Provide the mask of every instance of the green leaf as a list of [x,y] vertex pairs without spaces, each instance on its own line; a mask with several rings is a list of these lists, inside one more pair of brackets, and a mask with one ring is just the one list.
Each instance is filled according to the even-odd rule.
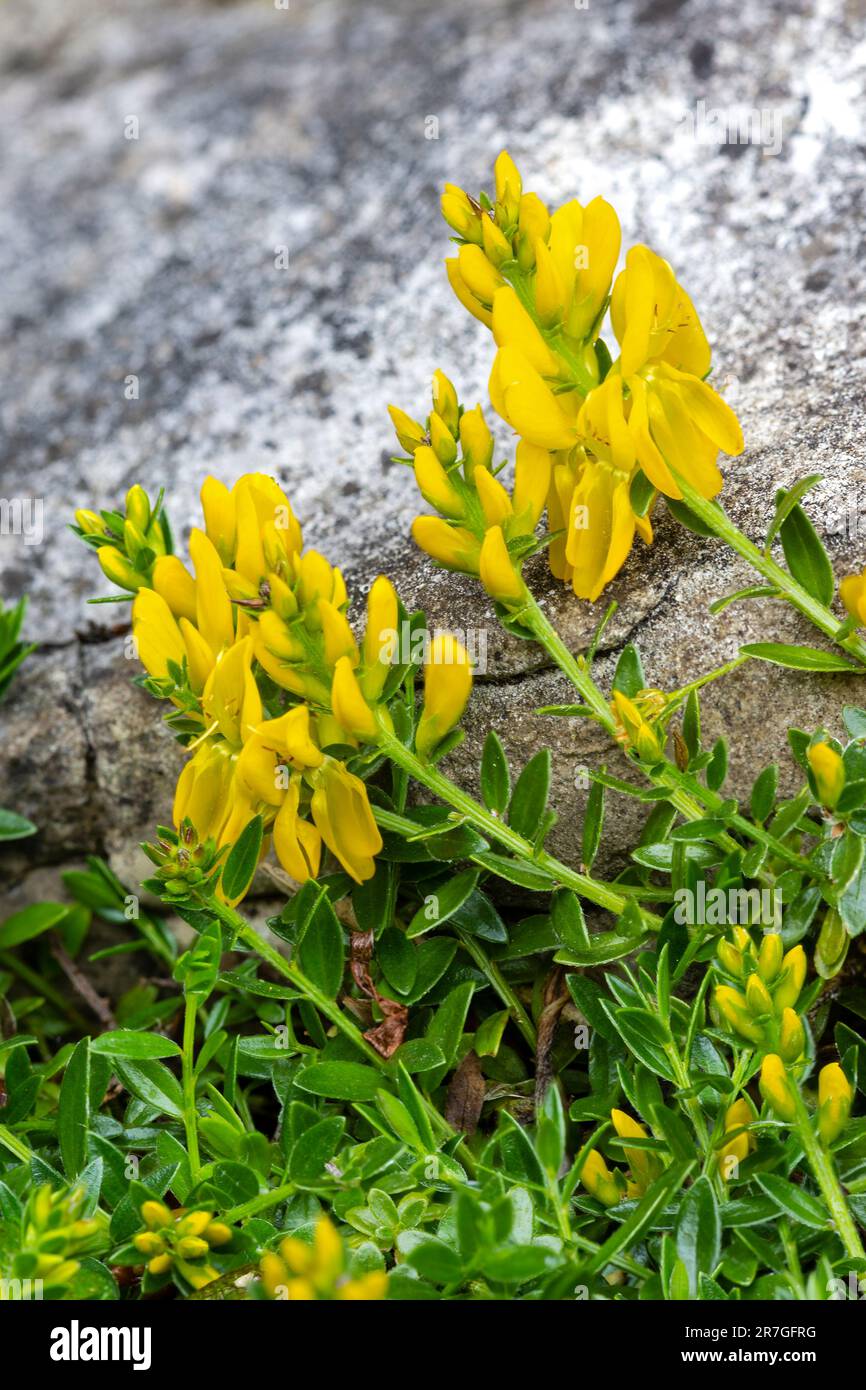
[[59,923],[68,914],[69,908],[61,903],[41,902],[26,907],[7,918],[0,926],[0,949],[9,949],[35,937]]
[[639,652],[635,644],[629,643],[623,649],[618,660],[611,688],[632,699],[642,690],[646,688],[647,684]]
[[511,859],[490,850],[473,855],[474,862],[492,872],[504,880],[535,892],[549,892],[554,881],[547,872],[533,865]]
[[775,801],[779,770],[777,764],[770,764],[759,773],[753,784],[750,797],[750,806],[752,817],[758,824],[763,824],[772,811]]
[[764,1174],[758,1173],[756,1177],[759,1186],[781,1211],[798,1223],[814,1229],[827,1229],[830,1224],[828,1213],[823,1204],[802,1188],[777,1175],[769,1173]]
[[87,1154],[87,1138],[90,1116],[90,1039],[85,1037],[76,1044],[66,1065],[59,1095],[57,1132],[63,1166],[69,1180],[75,1178],[85,1166]]
[[223,946],[221,926],[217,919],[210,922],[178,961],[174,970],[174,978],[183,984],[185,993],[202,1004],[208,999],[218,979]]
[[511,782],[507,756],[497,733],[491,729],[485,741],[482,754],[480,774],[482,797],[486,808],[501,815],[507,809],[511,792]]
[[676,841],[691,842],[711,838],[725,829],[725,822],[715,818],[702,818],[676,827],[670,834],[671,840]]
[[442,1240],[437,1237],[427,1235],[416,1239],[404,1257],[407,1263],[424,1278],[435,1284],[447,1285],[459,1281],[462,1273],[461,1263],[455,1251]]
[[866,710],[853,706],[844,706],[842,713],[843,721],[848,735],[853,739],[866,738]]
[[707,785],[711,790],[718,791],[723,784],[727,776],[728,766],[728,746],[726,738],[720,737],[713,745],[710,760],[707,765],[705,773]]
[[488,1016],[477,1028],[474,1037],[473,1048],[478,1056],[497,1056],[502,1036],[510,1018],[509,1010],[505,1009]]
[[519,776],[510,800],[508,811],[509,824],[516,833],[533,842],[543,817],[549,795],[551,775],[551,753],[545,747],[529,759]]
[[407,929],[407,937],[413,939],[445,923],[452,917],[475,890],[479,876],[478,870],[463,870],[434,890],[426,895],[423,905],[416,911]]
[[692,1294],[697,1294],[701,1274],[711,1275],[719,1262],[721,1250],[721,1223],[719,1209],[713,1189],[707,1177],[701,1175],[688,1190],[683,1197],[674,1227],[674,1233],[677,1255],[686,1267]]
[[407,938],[404,932],[395,926],[387,926],[376,944],[376,958],[390,986],[400,993],[407,993],[412,987],[417,976],[418,966],[418,957],[417,950]]
[[439,1006],[426,1030],[427,1041],[436,1045],[441,1049],[444,1057],[444,1064],[425,1077],[425,1085],[430,1092],[439,1085],[454,1061],[466,1021],[469,1006],[475,987],[474,982],[470,980],[456,986]]
[[153,1033],[144,1033],[127,1029],[121,1029],[105,1033],[91,1041],[91,1054],[133,1059],[152,1058],[162,1058],[181,1055],[181,1048],[172,1040]]
[[0,840],[16,840],[28,837],[38,832],[38,827],[26,818],[6,809],[0,808]]
[[249,887],[256,869],[260,856],[263,836],[263,817],[256,815],[246,826],[230,851],[223,868],[221,879],[221,889],[226,899],[234,901],[242,897]]
[[790,669],[829,673],[834,672],[848,672],[857,673],[862,669],[834,654],[806,646],[766,642],[746,644],[740,650],[741,654],[757,658]]
[[605,1007],[622,1040],[637,1059],[652,1072],[666,1080],[674,1082],[676,1077],[664,1050],[666,1044],[670,1043],[670,1034],[660,1019],[646,1009],[632,1008],[619,1008],[606,1003]]
[[799,480],[788,489],[777,493],[775,511],[765,541],[765,553],[768,554],[782,524],[789,513],[816,484],[821,481],[822,475],[814,474]]
[[700,704],[697,690],[691,690],[687,699],[682,721],[682,734],[691,760],[697,757],[701,750],[701,727]]
[[381,1074],[374,1067],[352,1062],[323,1062],[312,1064],[297,1074],[295,1081],[296,1086],[303,1091],[331,1099],[350,1101],[369,1101],[375,1099],[382,1084]]
[[180,1084],[172,1072],[159,1060],[143,1058],[136,1061],[115,1058],[115,1069],[120,1080],[130,1092],[151,1107],[175,1119],[183,1119],[183,1100]]
[[289,1179],[299,1184],[314,1183],[321,1179],[325,1164],[334,1158],[345,1127],[345,1117],[333,1116],[322,1120],[303,1132],[292,1147],[289,1162]]
[[556,889],[551,901],[551,922],[558,941],[565,949],[583,951],[590,948],[592,943],[589,935],[580,901],[571,889]]
[[801,507],[794,505],[780,527],[780,537],[787,565],[794,579],[817,601],[826,606],[832,603],[835,589],[835,582],[832,566],[826,551],[811,521]]
[[322,893],[307,923],[298,947],[298,957],[301,971],[311,980],[313,984],[331,999],[336,997],[342,983],[345,963],[345,948],[343,930],[328,897]]
[[604,784],[599,779],[594,779],[589,790],[582,831],[582,863],[587,873],[591,870],[600,845],[604,820],[605,792]]
[[780,596],[777,588],[764,585],[751,585],[717,599],[709,605],[709,612],[715,616],[722,612],[733,603],[742,599],[767,597],[774,598]]

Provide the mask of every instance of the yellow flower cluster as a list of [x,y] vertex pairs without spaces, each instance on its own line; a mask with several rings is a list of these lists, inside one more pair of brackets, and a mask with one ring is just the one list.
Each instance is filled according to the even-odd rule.
[[[401,611],[393,584],[381,575],[369,589],[365,635],[359,645],[346,617],[349,601],[343,577],[318,551],[303,548],[302,530],[282,489],[266,474],[243,475],[232,489],[209,477],[200,492],[205,526],[192,531],[189,544],[192,571],[170,551],[170,537],[160,513],[137,486],[128,493],[125,515],[80,511],[75,515],[80,535],[96,549],[104,574],[133,594],[132,623],[138,654],[150,676],[149,689],[176,705],[175,726],[190,738],[190,758],[179,777],[174,802],[174,825],[193,824],[199,840],[231,846],[254,816],[262,815],[281,865],[300,883],[318,875],[323,844],[357,883],[371,878],[382,842],[363,783],[346,762],[374,751],[383,729],[390,727],[386,686],[401,657],[394,647]],[[472,684],[468,655],[452,638],[432,644],[425,670],[425,705],[419,728],[419,751],[429,752],[460,717]]]
[[[631,1172],[628,1178],[618,1169],[611,1170],[600,1153],[593,1147],[587,1155],[581,1173],[581,1182],[588,1192],[605,1206],[612,1206],[625,1199],[642,1197],[663,1170],[663,1165],[658,1156],[648,1149],[625,1147],[624,1152]],[[647,1130],[638,1122],[621,1110],[611,1109],[611,1120],[618,1136],[623,1140],[649,1138]]]
[[[784,954],[781,936],[777,933],[766,934],[757,953],[748,931],[735,927],[732,941],[721,941],[717,951],[719,963],[726,974],[745,988],[717,985],[714,996],[717,1010],[731,1031],[764,1053],[759,1082],[761,1094],[775,1117],[790,1123],[797,1118],[799,1106],[797,1078],[789,1074],[803,1059],[807,1041],[803,1024],[794,1007],[799,999],[807,973],[807,957],[799,944]],[[850,1113],[853,1099],[852,1088],[840,1066],[832,1062],[819,1071],[817,1124],[819,1136],[827,1146],[842,1132]]]
[[750,934],[742,927],[732,929],[732,941],[722,940],[717,949],[718,962],[725,974],[737,982],[736,986],[721,983],[715,987],[714,1000],[719,1014],[731,1031],[761,1050],[778,1052],[787,1063],[795,1063],[803,1056],[806,1040],[802,1022],[794,1007],[801,993],[807,972],[807,956],[799,944],[785,954],[781,934],[774,932],[765,934],[757,952]]
[[19,1248],[12,1253],[8,1263],[0,1256],[0,1300],[3,1296],[5,1278],[39,1280],[47,1297],[63,1297],[63,1292],[80,1268],[79,1256],[100,1253],[108,1239],[108,1220],[102,1212],[84,1217],[87,1195],[83,1187],[56,1189],[44,1183],[33,1191],[26,1205],[22,1222]]
[[[705,380],[710,368],[710,348],[694,306],[667,262],[643,244],[630,248],[618,277],[613,280],[622,239],[615,209],[598,196],[585,206],[574,200],[550,213],[535,193],[524,193],[521,176],[506,151],[495,162],[495,200],[446,185],[441,213],[457,235],[458,253],[445,263],[450,282],[460,301],[492,331],[497,350],[488,386],[493,409],[520,437],[521,492],[545,497],[551,534],[550,567],[555,576],[569,583],[577,596],[594,601],[624,563],[637,531],[648,544],[652,539],[650,511],[658,493],[680,500],[682,478],[706,498],[716,497],[723,484],[716,460],[719,450],[735,456],[743,450],[742,432],[732,411]],[[439,422],[400,431],[401,441],[414,455],[422,448],[422,478],[436,473],[436,487],[421,491],[453,527],[462,528],[463,516],[450,508],[453,462]],[[458,531],[449,544],[427,519],[415,537],[430,553],[450,551],[452,567],[478,569],[465,553],[469,541]],[[472,439],[486,439],[479,410],[465,428],[462,418],[444,421],[452,438],[459,432],[465,455],[464,427]],[[620,353],[614,361],[600,336],[607,308]]]
[[496,475],[493,465],[493,439],[480,405],[468,411],[461,408],[453,385],[440,370],[433,380],[433,408],[424,427],[395,406],[388,407],[400,442],[412,457],[415,479],[422,496],[438,514],[417,516],[411,529],[417,545],[444,567],[478,576],[489,595],[512,610],[523,602],[527,593],[520,573],[522,560],[536,548],[534,532],[545,505],[550,473],[550,454],[522,441],[517,448],[513,489],[509,492]]
[[161,1201],[147,1200],[141,1206],[140,1213],[145,1229],[134,1236],[133,1245],[146,1259],[148,1272],[155,1276],[163,1276],[174,1270],[194,1289],[199,1289],[219,1277],[219,1272],[207,1262],[211,1249],[227,1245],[232,1239],[232,1228],[215,1218],[212,1212],[204,1210],[188,1211],[182,1208],[172,1211]]
[[297,1301],[337,1300],[342,1301],[377,1301],[386,1298],[388,1277],[384,1271],[372,1271],[355,1278],[345,1278],[345,1253],[339,1233],[328,1217],[323,1215],[316,1224],[312,1246],[295,1237],[287,1237],[281,1242],[277,1251],[267,1251],[262,1258],[260,1268],[262,1292],[271,1300]]

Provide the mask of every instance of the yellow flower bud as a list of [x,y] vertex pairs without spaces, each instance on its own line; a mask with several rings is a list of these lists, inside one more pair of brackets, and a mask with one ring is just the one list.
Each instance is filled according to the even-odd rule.
[[152,1256],[161,1253],[165,1250],[165,1243],[162,1237],[155,1231],[146,1231],[135,1234],[133,1241],[134,1247],[143,1254]]
[[824,1144],[830,1146],[842,1132],[849,1117],[853,1101],[853,1092],[850,1084],[841,1067],[837,1062],[825,1066],[821,1069],[818,1079],[818,1129],[819,1135]]
[[434,411],[438,415],[449,432],[453,435],[457,434],[459,415],[459,403],[456,391],[453,384],[441,370],[437,370],[433,375],[432,391]]
[[551,453],[521,439],[517,446],[515,461],[515,475],[512,499],[514,518],[511,534],[532,535],[543,511],[549,490],[552,467]]
[[826,742],[819,742],[808,748],[806,755],[812,772],[820,803],[831,810],[836,805],[845,783],[845,771],[841,756]]
[[512,516],[512,505],[510,496],[501,483],[482,465],[474,470],[472,480],[477,491],[485,521],[486,527],[501,526]]
[[399,611],[397,594],[389,579],[380,574],[371,586],[367,600],[367,617],[363,643],[363,659],[364,667],[360,682],[364,697],[371,701],[377,700],[381,694],[393,665],[398,659],[396,648]]
[[861,574],[849,576],[843,579],[839,587],[839,596],[848,613],[857,620],[858,627],[866,625],[866,570]]
[[406,453],[412,455],[421,444],[427,442],[424,427],[417,422],[396,406],[388,405],[388,411],[395,429],[399,443]]
[[605,1206],[617,1205],[624,1197],[625,1191],[621,1176],[610,1171],[601,1154],[592,1148],[587,1155],[581,1171],[580,1180],[589,1193]]
[[781,934],[773,932],[764,935],[758,954],[757,965],[758,972],[762,980],[766,983],[772,983],[778,975],[782,967],[784,949]]
[[742,977],[744,966],[743,954],[735,946],[726,940],[721,940],[717,949],[717,955],[724,969],[731,975],[738,978]]
[[715,988],[714,997],[716,1005],[725,1022],[732,1030],[753,1043],[760,1044],[764,1041],[764,1031],[749,1012],[745,995],[728,986],[720,985]]
[[801,945],[797,945],[787,952],[783,958],[779,981],[773,991],[773,1001],[776,1012],[780,1014],[787,1007],[794,1007],[802,990],[806,977],[808,964],[805,952]]
[[447,258],[445,262],[446,273],[450,284],[457,298],[470,313],[489,328],[492,326],[492,314],[471,291],[462,276],[458,258]]
[[752,950],[752,940],[748,931],[744,927],[736,926],[731,929],[731,938],[734,944],[739,951],[744,954]]
[[459,432],[461,447],[463,455],[465,476],[470,480],[475,467],[481,466],[489,468],[493,457],[494,444],[493,437],[486,423],[481,407],[478,405],[471,410],[465,411],[460,419]]
[[288,1272],[281,1258],[275,1252],[267,1251],[262,1257],[260,1264],[260,1272],[262,1285],[271,1298],[276,1298],[281,1291],[286,1288],[288,1280]]
[[457,457],[457,446],[455,438],[438,413],[434,412],[430,417],[430,434],[431,446],[439,461],[447,468],[454,463]]
[[331,694],[331,702],[333,713],[342,726],[355,737],[368,740],[377,738],[378,728],[374,716],[364,697],[349,657],[343,656],[337,661],[334,672]]
[[93,511],[85,509],[77,509],[74,514],[76,523],[85,534],[92,535],[105,536],[105,524],[102,518]]
[[[636,1183],[643,1191],[661,1173],[661,1162],[650,1150],[625,1148],[624,1153]],[[649,1137],[646,1129],[625,1112],[617,1109],[611,1109],[611,1119],[619,1137],[624,1139],[631,1138],[645,1139]]]
[[461,246],[457,257],[460,276],[469,290],[481,304],[489,309],[492,305],[495,292],[505,283],[503,278],[491,263],[482,249],[477,246],[466,244]]
[[482,216],[481,220],[482,240],[482,246],[485,254],[492,265],[498,269],[508,261],[513,259],[513,255],[511,243],[496,224],[487,216]]
[[464,528],[449,526],[447,522],[438,516],[421,515],[413,521],[411,529],[414,541],[421,549],[446,568],[469,574],[478,574],[480,557],[480,543],[472,533]]
[[202,485],[200,496],[204,517],[206,534],[216,549],[224,565],[231,565],[235,550],[237,524],[236,509],[236,499],[226,486],[216,478],[209,476]]
[[172,1257],[167,1252],[156,1256],[149,1261],[147,1267],[150,1273],[156,1276],[161,1275],[169,1271],[172,1265]]
[[205,1240],[195,1236],[188,1236],[180,1239],[176,1246],[178,1254],[184,1259],[197,1259],[208,1253],[209,1246]]
[[786,1007],[783,1011],[780,1022],[779,1034],[780,1042],[780,1054],[786,1065],[798,1061],[804,1052],[806,1043],[805,1032],[801,1019],[793,1009]]
[[650,762],[658,761],[662,754],[662,747],[659,737],[643,717],[635,704],[620,691],[616,690],[613,693],[613,703],[615,712],[626,736],[628,746],[635,750],[642,760]]
[[210,1247],[219,1247],[231,1241],[233,1233],[230,1227],[224,1223],[220,1222],[210,1222],[203,1233],[204,1237]]
[[136,484],[131,487],[127,493],[125,502],[126,518],[143,534],[147,532],[151,517],[150,503],[146,493],[140,485]]
[[750,1012],[757,1017],[768,1016],[773,1013],[773,1001],[766,986],[756,971],[748,977],[746,984],[746,1001]]
[[517,217],[522,191],[522,179],[511,157],[504,149],[496,159],[494,168],[496,195],[496,202],[502,209],[507,221],[512,223]]
[[759,1084],[761,1094],[776,1117],[791,1123],[796,1117],[797,1110],[795,1093],[788,1077],[781,1057],[775,1054],[769,1054],[763,1059]]
[[446,184],[440,205],[443,218],[458,235],[479,245],[482,237],[480,212],[474,207],[465,191],[451,184]]
[[486,531],[480,554],[479,571],[482,584],[487,593],[498,602],[509,605],[522,603],[526,597],[526,590],[519,569],[510,555],[501,528],[494,526]]
[[462,519],[466,513],[463,499],[431,446],[423,445],[416,449],[414,467],[415,479],[420,492],[427,502],[443,515],[453,519]]
[[152,1230],[158,1229],[168,1226],[172,1223],[172,1213],[164,1203],[154,1200],[146,1200],[142,1205],[140,1212],[141,1217],[147,1227]]
[[105,576],[116,585],[131,592],[137,592],[145,583],[145,577],[136,571],[123,554],[112,546],[102,546],[97,552],[97,558]]
[[177,1222],[177,1229],[180,1236],[186,1236],[199,1237],[212,1219],[212,1214],[206,1211],[194,1211],[186,1214]]
[[[717,1162],[724,1178],[730,1176],[732,1166],[729,1160],[734,1159],[739,1163],[745,1160],[754,1142],[749,1134],[744,1132],[728,1142],[717,1153]],[[726,1109],[724,1127],[726,1133],[739,1128],[750,1123],[754,1117],[751,1106],[745,1098],[741,1098]]]
[[429,757],[435,748],[459,721],[469,698],[472,682],[470,658],[464,647],[450,633],[437,633],[430,643],[424,670],[424,702],[416,734],[415,748],[422,757]]
[[534,248],[536,264],[535,290],[536,298],[536,313],[543,326],[549,327],[561,320],[566,306],[566,291],[551,252],[545,241],[539,240]]
[[517,247],[518,262],[523,270],[531,270],[535,263],[535,243],[539,240],[547,242],[550,231],[550,217],[546,207],[536,194],[530,193],[522,195],[519,209]]

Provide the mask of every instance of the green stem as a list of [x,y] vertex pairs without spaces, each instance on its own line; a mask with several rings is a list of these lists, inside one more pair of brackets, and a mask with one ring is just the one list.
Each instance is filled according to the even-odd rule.
[[291,1183],[286,1183],[267,1192],[261,1193],[245,1202],[227,1211],[221,1219],[227,1224],[231,1224],[249,1217],[278,1204],[290,1197],[297,1191],[296,1186]]
[[[618,915],[625,909],[625,899],[612,888],[572,869],[542,849],[537,849],[528,841],[495,816],[431,765],[422,761],[397,738],[384,724],[380,724],[380,748],[394,763],[403,768],[418,782],[454,809],[482,834],[506,848],[518,858],[546,871],[552,878],[598,906]],[[654,915],[644,911],[643,916],[648,930],[658,930],[661,921]]]
[[[518,618],[532,630],[536,638],[575,687],[594,716],[615,740],[617,732],[616,721],[604,696],[595,683],[589,671],[567,647],[533,597],[528,595],[526,607],[520,610]],[[652,768],[642,763],[632,762],[654,784],[671,790],[670,802],[687,821],[704,819],[708,808],[713,810],[722,805],[723,799],[703,787],[693,778],[686,778],[673,763],[666,759]],[[779,859],[801,869],[806,867],[803,860],[760,827],[756,827],[744,817],[734,814],[729,821],[740,833],[766,846]],[[726,831],[711,837],[728,854],[741,848]],[[713,679],[740,664],[743,657],[701,679]],[[698,687],[699,681],[686,689]]]
[[508,1010],[513,1020],[534,1054],[537,1042],[536,1031],[529,1016],[518,998],[502,975],[497,965],[489,959],[484,951],[474,939],[463,932],[457,931],[461,944],[485,975],[492,987]]
[[848,1255],[853,1259],[866,1260],[866,1252],[835,1170],[831,1156],[819,1141],[815,1133],[809,1113],[798,1088],[794,1085],[796,1112],[795,1127],[812,1171],[832,1217],[835,1227]]
[[188,994],[185,999],[183,1032],[182,1069],[182,1083],[184,1122],[190,1165],[190,1174],[194,1184],[198,1181],[201,1166],[198,1140],[194,1064],[195,1032],[198,1000],[195,994]]
[[853,657],[861,665],[866,666],[866,642],[854,633],[840,637],[839,632],[842,624],[837,616],[827,607],[814,598],[785,570],[762,551],[739,530],[719,505],[706,499],[683,477],[675,475],[689,509],[720,539],[728,545],[773,586],[779,590],[781,595],[827,637]]
[[21,1161],[29,1161],[33,1155],[29,1147],[21,1140],[5,1125],[0,1125],[0,1144]]

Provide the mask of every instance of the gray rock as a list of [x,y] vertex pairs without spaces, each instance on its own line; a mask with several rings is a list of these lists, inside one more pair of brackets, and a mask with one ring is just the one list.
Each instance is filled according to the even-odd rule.
[[[44,542],[2,537],[0,577],[7,598],[30,592],[29,636],[41,643],[5,706],[0,801],[34,817],[41,836],[6,853],[7,876],[20,884],[28,863],[60,864],[99,850],[131,879],[142,870],[134,845],[168,814],[179,755],[145,696],[132,688],[116,626],[127,610],[84,603],[105,588],[93,560],[65,528],[75,506],[114,504],[133,481],[165,486],[181,540],[194,519],[203,477],[272,470],[290,491],[309,541],[341,563],[359,593],[379,569],[395,576],[408,603],[427,608],[431,624],[488,628],[488,671],[479,683],[455,771],[472,785],[484,731],[495,723],[518,761],[548,739],[556,754],[557,849],[575,856],[583,794],[574,787],[575,769],[616,759],[593,729],[533,715],[536,705],[570,696],[538,651],[501,634],[472,582],[436,572],[406,538],[417,504],[412,477],[390,462],[389,400],[423,414],[432,368],[444,367],[469,403],[484,398],[491,342],[453,300],[440,265],[449,244],[436,207],[442,182],[489,187],[493,157],[507,143],[530,185],[551,203],[603,193],[618,206],[627,242],[646,240],[671,259],[700,309],[715,350],[716,373],[743,422],[748,453],[729,465],[725,499],[737,521],[759,538],[770,516],[774,490],[808,471],[824,473],[813,513],[821,529],[863,499],[863,369],[866,344],[862,225],[864,72],[854,9],[702,0],[571,5],[564,0],[352,4],[350,0],[291,0],[291,7],[154,0],[144,17],[135,0],[80,0],[73,15],[49,0],[12,0],[0,10],[0,129],[7,147],[0,165],[0,357],[3,496],[44,499]],[[616,650],[638,637],[650,682],[670,689],[732,656],[744,639],[814,640],[794,614],[763,603],[708,617],[711,599],[750,580],[744,565],[661,516],[651,551],[639,545],[609,594],[621,607],[606,633],[600,672],[609,680]],[[804,678],[755,664],[707,693],[706,730],[733,737],[732,789],[744,795],[761,761],[779,757],[790,786],[784,723],[837,725],[841,702],[861,698],[849,680]],[[558,588],[537,564],[537,590],[572,646],[584,646],[601,614]],[[688,130],[701,98],[730,124],[763,113],[766,143],[703,145]],[[633,832],[634,807],[617,803],[609,813],[606,865],[615,867]],[[838,573],[863,561],[857,529],[828,537]]]

